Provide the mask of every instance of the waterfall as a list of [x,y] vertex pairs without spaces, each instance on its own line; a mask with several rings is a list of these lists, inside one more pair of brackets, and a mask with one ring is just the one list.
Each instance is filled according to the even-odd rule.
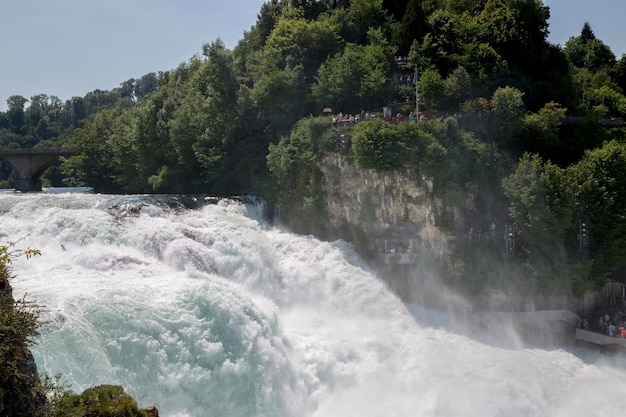
[[344,241],[324,242],[310,236],[292,234],[265,223],[259,212],[264,206],[248,199],[200,200],[194,205],[178,197],[114,196],[48,190],[38,194],[0,193],[0,241],[40,249],[41,256],[28,260],[20,258],[13,264],[15,298],[24,296],[44,307],[45,324],[33,350],[40,373],[61,374],[77,393],[94,384],[120,384],[144,406],[156,405],[162,416],[312,417],[347,416],[564,416],[618,413],[626,390],[624,359],[555,349],[500,347],[460,333],[410,312],[416,308],[405,305]]

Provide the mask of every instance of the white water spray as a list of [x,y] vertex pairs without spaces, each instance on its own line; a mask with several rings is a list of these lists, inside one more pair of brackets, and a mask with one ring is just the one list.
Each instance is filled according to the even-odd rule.
[[[231,201],[192,210],[172,210],[150,198],[48,193],[34,194],[0,193],[0,240],[14,241],[28,235],[25,244],[43,251],[41,257],[15,262],[13,285],[17,298],[24,294],[45,307],[48,323],[33,350],[41,373],[62,374],[76,392],[100,383],[120,384],[144,406],[156,405],[163,416],[238,416],[296,417],[359,416],[564,416],[617,414],[626,391],[623,362],[604,358],[585,361],[563,350],[504,349],[418,322],[345,242],[325,242],[276,230],[249,214],[255,208]],[[123,210],[128,201],[140,210]]]

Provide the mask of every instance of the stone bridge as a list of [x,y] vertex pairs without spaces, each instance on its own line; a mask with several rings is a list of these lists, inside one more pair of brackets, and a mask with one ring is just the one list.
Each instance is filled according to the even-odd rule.
[[9,149],[0,151],[0,158],[4,159],[11,167],[16,174],[15,187],[17,191],[25,192],[42,191],[42,187],[40,177],[49,167],[57,163],[60,157],[68,157],[74,155],[77,151],[73,148],[33,148],[29,149]]

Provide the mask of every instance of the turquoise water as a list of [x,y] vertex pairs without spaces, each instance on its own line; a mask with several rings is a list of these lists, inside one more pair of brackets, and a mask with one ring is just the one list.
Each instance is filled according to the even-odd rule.
[[25,237],[21,244],[42,250],[42,257],[15,262],[13,284],[16,297],[28,292],[28,298],[45,306],[46,324],[34,352],[40,372],[61,373],[77,392],[100,383],[122,384],[143,406],[156,405],[163,416],[265,416],[269,417],[384,416],[550,416],[606,415],[623,409],[618,399],[626,396],[625,367],[618,357],[583,360],[567,351],[530,348],[501,348],[416,319],[407,308],[343,241],[326,242],[274,228],[261,220],[262,205],[245,204],[235,199],[190,210],[166,198],[109,196],[55,191],[36,194],[0,193],[0,238],[9,242]]

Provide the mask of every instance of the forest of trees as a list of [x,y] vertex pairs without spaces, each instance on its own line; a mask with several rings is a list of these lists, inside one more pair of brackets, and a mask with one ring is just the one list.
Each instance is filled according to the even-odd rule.
[[[570,290],[579,293],[601,287],[612,268],[626,266],[623,241],[626,237],[626,144],[620,120],[626,116],[626,57],[617,58],[586,24],[562,46],[548,43],[550,9],[539,0],[270,0],[262,6],[256,23],[231,51],[218,39],[203,45],[202,52],[177,68],[126,81],[113,91],[96,91],[62,102],[57,96],[9,97],[7,112],[0,112],[0,148],[74,146],[79,152],[48,171],[44,179],[50,185],[90,186],[99,192],[134,193],[205,193],[219,195],[257,194],[280,203],[286,217],[306,213],[309,220],[324,216],[317,161],[326,152],[335,152],[337,132],[321,109],[331,107],[335,114],[381,113],[384,106],[407,115],[415,109],[414,71],[418,73],[419,110],[430,116],[424,123],[392,124],[379,120],[357,124],[351,132],[351,158],[362,167],[384,170],[413,166],[434,177],[439,196],[449,196],[452,191],[481,193],[486,214],[503,205],[516,229],[516,249],[520,276],[531,277],[534,289],[547,292]],[[4,162],[0,167],[0,186],[12,187],[12,172]],[[590,224],[589,239],[581,252],[580,221]],[[490,278],[483,265],[465,264],[478,276]],[[310,231],[314,223],[301,223],[299,231]]]

